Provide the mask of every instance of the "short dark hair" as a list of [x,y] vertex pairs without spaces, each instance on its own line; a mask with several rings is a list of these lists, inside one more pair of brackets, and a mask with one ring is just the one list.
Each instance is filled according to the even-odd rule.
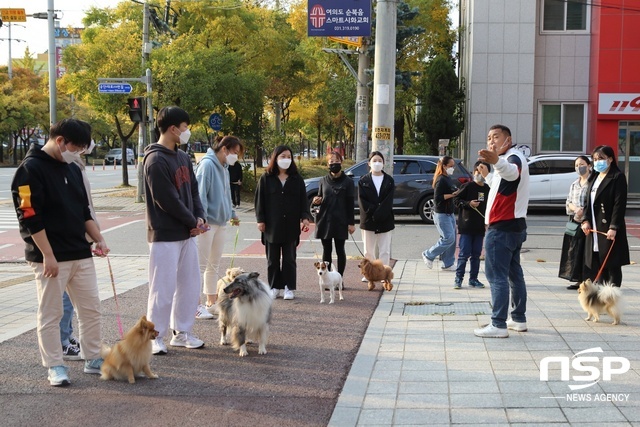
[[498,124],[491,126],[489,130],[491,130],[500,129],[504,134],[505,132],[508,136],[512,136],[510,129],[507,126],[499,124]]
[[49,138],[54,139],[59,136],[63,137],[66,145],[68,143],[73,143],[75,146],[85,148],[89,146],[91,142],[91,126],[86,122],[76,119],[63,119],[54,124],[50,127]]
[[588,156],[584,155],[580,155],[578,156],[577,156],[576,160],[580,159],[584,160],[587,164],[587,165],[591,165],[591,161]]
[[477,170],[478,166],[482,164],[486,166],[488,171],[490,172],[491,170],[491,166],[489,163],[479,160],[475,162],[473,171]]
[[216,145],[213,151],[217,153],[224,147],[228,149],[228,150],[239,146],[240,155],[244,152],[244,146],[240,140],[234,136],[228,135],[221,138],[220,140],[216,139]]
[[186,122],[188,126],[190,123],[189,116],[187,112],[179,107],[175,106],[170,106],[168,107],[163,107],[158,113],[156,119],[156,128],[160,130],[160,134],[166,133],[168,129],[172,126],[179,127],[181,123]]
[[278,145],[274,150],[271,157],[268,165],[266,169],[267,174],[275,175],[279,175],[279,168],[277,164],[277,157],[285,151],[289,151],[291,154],[291,164],[287,171],[288,175],[294,175],[298,174],[298,170],[294,159],[293,152],[290,147],[283,145]]
[[373,157],[377,155],[378,156],[382,158],[383,164],[385,161],[383,154],[379,151],[372,151],[369,156],[368,160],[370,161]]

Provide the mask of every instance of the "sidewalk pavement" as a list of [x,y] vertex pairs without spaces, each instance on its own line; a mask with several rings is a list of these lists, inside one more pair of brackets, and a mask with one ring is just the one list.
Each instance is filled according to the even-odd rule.
[[[565,289],[566,283],[556,278],[558,264],[523,260],[529,298],[527,316],[528,332],[518,333],[511,331],[508,339],[484,339],[473,336],[473,329],[490,322],[490,290],[465,287],[461,290],[452,289],[454,273],[438,271],[438,263],[429,271],[421,260],[399,260],[394,269],[397,279],[393,291],[384,293],[370,323],[334,410],[329,426],[416,425],[515,425],[532,423],[542,425],[569,425],[590,423],[637,426],[640,422],[640,296],[637,285],[640,281],[640,268],[636,265],[623,267],[625,310],[622,325],[612,326],[607,315],[601,316],[602,323],[586,322],[575,292]],[[0,277],[0,342],[35,328],[36,297],[31,272],[26,264],[4,264]],[[112,257],[111,261],[118,278],[118,294],[147,284],[147,259],[143,257]],[[566,367],[573,381],[561,381],[560,361],[549,364],[549,381],[540,381],[541,360],[546,357],[566,358],[567,365],[575,353],[600,347],[604,353],[591,353],[592,361],[583,360],[582,372]],[[106,259],[96,259],[101,300],[113,297]],[[570,386],[593,383],[583,390],[571,391]],[[625,358],[630,362],[630,368],[624,373],[623,361],[611,357]],[[584,381],[584,375],[595,374],[591,381]],[[603,376],[607,367],[611,370],[610,378]]]

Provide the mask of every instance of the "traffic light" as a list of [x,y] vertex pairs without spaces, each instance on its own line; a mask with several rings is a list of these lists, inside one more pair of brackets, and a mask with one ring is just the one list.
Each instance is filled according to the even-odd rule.
[[134,122],[140,122],[144,121],[145,114],[144,101],[144,97],[137,97],[133,98],[128,98],[129,114],[130,119]]

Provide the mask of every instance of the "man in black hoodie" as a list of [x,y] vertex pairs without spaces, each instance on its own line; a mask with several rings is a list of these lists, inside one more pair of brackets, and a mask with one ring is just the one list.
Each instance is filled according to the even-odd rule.
[[102,255],[108,254],[109,250],[90,212],[89,201],[80,169],[74,163],[89,145],[91,140],[91,128],[88,123],[73,119],[65,119],[51,126],[48,142],[41,148],[35,144],[31,146],[25,158],[16,171],[11,186],[13,201],[18,217],[20,233],[26,244],[25,257],[35,274],[38,298],[37,327],[38,342],[43,365],[48,368],[48,380],[52,386],[69,386],[68,367],[64,366],[62,349],[60,343],[60,322],[63,312],[62,296],[66,288],[77,311],[80,333],[80,344],[85,358],[84,373],[99,374],[102,361],[100,357],[101,338],[100,305],[96,274],[91,251],[91,245],[85,236],[86,232],[96,244],[95,253]]
[[150,249],[149,264],[149,290],[147,318],[154,323],[159,335],[152,343],[153,354],[167,354],[167,348],[163,340],[169,328],[174,329],[170,345],[189,348],[201,348],[205,343],[191,333],[200,296],[200,271],[195,237],[208,229],[205,220],[206,216],[199,197],[197,184],[190,157],[177,147],[181,144],[187,144],[190,136],[188,113],[179,107],[164,107],[159,111],[156,119],[160,135],[158,142],[146,148],[143,162],[146,206],[147,234]]

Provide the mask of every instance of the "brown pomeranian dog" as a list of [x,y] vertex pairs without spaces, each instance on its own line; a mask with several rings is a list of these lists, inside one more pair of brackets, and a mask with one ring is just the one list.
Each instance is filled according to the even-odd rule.
[[224,292],[224,288],[234,281],[236,277],[242,274],[246,271],[240,267],[231,267],[226,270],[225,276],[219,279],[217,283],[217,290],[218,298],[224,298],[226,294]]
[[155,379],[159,377],[152,372],[149,365],[152,355],[152,340],[156,339],[158,334],[153,323],[147,320],[146,316],[142,316],[136,325],[127,332],[122,340],[116,343],[112,349],[103,345],[101,352],[101,356],[104,360],[101,369],[101,379],[106,380],[123,380],[127,379],[130,384],[135,383],[135,374],[144,373],[149,379]]
[[391,282],[394,276],[391,267],[385,265],[379,260],[370,261],[366,257],[360,261],[359,266],[361,270],[361,274],[368,280],[368,290],[374,290],[376,281],[383,281],[383,288],[388,291],[390,291],[394,288]]
[[621,313],[619,302],[621,298],[621,292],[619,288],[607,283],[601,286],[592,282],[588,279],[579,285],[579,300],[582,307],[588,314],[585,320],[592,320],[598,323],[600,314],[606,311],[614,320],[611,324],[616,325],[620,323]]

